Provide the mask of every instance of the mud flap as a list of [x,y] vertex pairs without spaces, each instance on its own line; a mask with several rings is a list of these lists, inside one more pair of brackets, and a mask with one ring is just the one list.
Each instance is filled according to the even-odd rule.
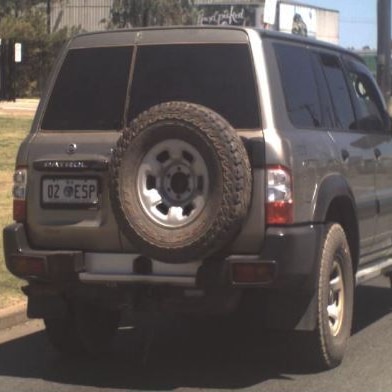
[[27,316],[30,318],[63,318],[66,316],[68,308],[65,300],[61,297],[57,295],[31,295],[28,297]]
[[244,294],[241,306],[241,309],[247,319],[252,320],[266,328],[277,330],[287,330],[310,331],[316,329],[317,315],[317,297],[316,292],[312,293],[308,291],[273,289],[263,289],[259,290],[247,290]]
[[317,321],[317,296],[315,292],[313,295],[306,292],[278,292],[268,296],[266,307],[266,327],[273,329],[307,331],[315,330]]

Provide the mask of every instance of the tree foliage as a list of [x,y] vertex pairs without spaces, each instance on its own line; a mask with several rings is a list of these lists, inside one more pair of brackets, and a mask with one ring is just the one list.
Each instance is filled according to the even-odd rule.
[[[78,30],[70,30],[64,29],[48,34],[47,29],[47,17],[46,12],[47,0],[0,0],[0,40],[11,40],[22,43],[22,62],[16,65],[17,74],[16,85],[17,96],[37,96],[41,92],[59,51],[63,44]],[[196,23],[197,18],[196,12],[192,0],[113,0],[110,19],[107,23],[107,28],[116,28],[166,25],[180,25]]]
[[40,5],[44,6],[46,1],[40,0],[1,0],[0,5],[0,18],[7,16],[11,16],[18,17],[22,15],[27,11],[27,12],[33,7]]
[[194,23],[195,19],[195,12],[193,4],[193,0],[114,0],[111,12],[111,19],[108,24],[108,28],[142,27],[149,26],[186,25]]
[[22,0],[0,0],[0,38],[5,41],[10,40],[22,43],[22,62],[16,65],[16,92],[18,97],[25,96],[38,96],[42,90],[59,51],[72,33],[66,29],[63,29],[51,34],[47,33],[46,1]]

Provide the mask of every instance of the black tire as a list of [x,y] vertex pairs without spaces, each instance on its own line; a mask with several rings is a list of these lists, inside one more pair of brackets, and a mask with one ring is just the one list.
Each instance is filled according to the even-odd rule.
[[[219,251],[234,238],[240,229],[249,208],[251,193],[251,169],[246,151],[241,140],[229,123],[218,114],[209,109],[196,104],[181,102],[168,102],[153,107],[139,115],[122,134],[113,153],[111,164],[111,202],[116,219],[124,235],[144,254],[153,258],[174,263],[206,258]],[[172,166],[177,165],[176,158],[157,153],[156,160],[162,159],[162,174],[146,176],[146,183],[140,173],[142,165],[152,152],[160,146],[171,142],[176,148],[183,142],[191,152],[183,151],[178,169],[181,177],[179,182],[174,182],[175,172],[169,181]],[[160,205],[148,208],[149,200],[140,189],[144,187],[150,192],[151,187],[163,199]],[[205,177],[194,174],[192,165],[194,158],[206,167]],[[170,208],[180,208],[182,212],[166,225],[164,220],[166,214],[170,218]],[[198,193],[203,195],[199,204],[195,203]],[[175,199],[176,191],[179,201]]]
[[107,352],[117,331],[120,319],[120,311],[108,309],[102,307],[94,304],[86,303],[81,302],[75,305],[75,323],[79,340],[80,340],[84,352],[92,355]]
[[320,369],[330,369],[339,365],[342,361],[351,332],[353,311],[354,291],[354,281],[352,263],[350,251],[344,230],[339,224],[329,224],[327,229],[321,253],[320,270],[318,284],[318,289],[317,326],[312,335],[312,344],[314,365]]
[[61,353],[67,355],[79,354],[79,353],[83,352],[83,347],[76,328],[75,319],[73,311],[70,308],[67,313],[64,317],[60,318],[44,318],[44,322],[47,336],[50,342],[55,349]]

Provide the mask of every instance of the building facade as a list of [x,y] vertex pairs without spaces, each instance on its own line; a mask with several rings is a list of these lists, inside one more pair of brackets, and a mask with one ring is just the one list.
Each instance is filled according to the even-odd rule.
[[[339,43],[339,12],[333,10],[316,7],[289,0],[193,0],[198,10],[197,24],[204,25],[225,25],[250,26],[270,29],[307,36],[337,44]],[[70,27],[74,26],[86,31],[106,30],[107,23],[110,18],[110,11],[114,0],[51,0],[51,7],[50,24],[52,32],[64,27]]]
[[112,6],[113,0],[51,0],[50,11],[50,25],[51,31],[56,31],[62,28],[66,27],[70,28],[75,27],[79,28],[84,31],[98,31],[106,29],[106,21],[108,21],[110,17],[110,11]]

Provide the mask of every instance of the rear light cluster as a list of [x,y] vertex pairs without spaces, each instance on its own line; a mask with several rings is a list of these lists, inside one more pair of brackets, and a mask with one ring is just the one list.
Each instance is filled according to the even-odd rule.
[[46,272],[46,262],[44,257],[36,256],[19,255],[15,255],[11,257],[12,272],[16,275],[20,277],[37,276],[45,276]]
[[242,262],[238,263],[232,263],[232,279],[234,284],[252,284],[269,283],[273,281],[275,274],[275,263],[246,262]]
[[13,181],[13,219],[17,222],[21,222],[25,221],[26,215],[26,204],[27,182],[27,167],[20,167],[15,170]]
[[293,210],[292,187],[292,179],[290,171],[286,168],[282,166],[271,166],[267,168],[266,209],[266,223],[269,225],[281,225],[293,223]]

